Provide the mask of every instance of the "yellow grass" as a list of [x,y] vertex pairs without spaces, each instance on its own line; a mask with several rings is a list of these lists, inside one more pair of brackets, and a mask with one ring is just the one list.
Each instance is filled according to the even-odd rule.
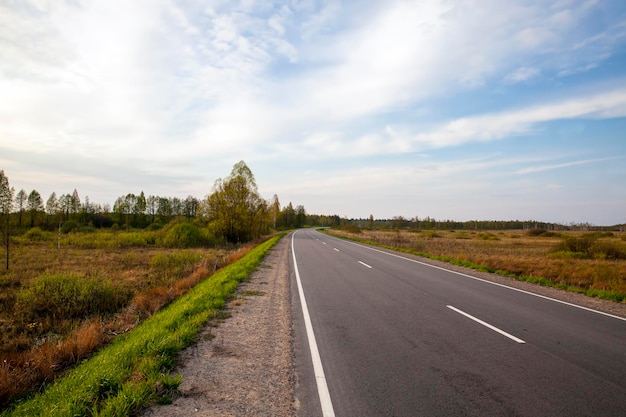
[[[594,258],[581,258],[582,254],[558,250],[563,240],[568,237],[582,237],[590,234],[583,232],[569,232],[547,233],[547,236],[534,236],[525,231],[402,231],[363,230],[357,234],[333,229],[333,233],[356,239],[371,241],[380,244],[418,252],[432,256],[484,266],[493,271],[498,271],[519,277],[531,277],[544,278],[556,286],[569,286],[583,289],[609,291],[622,295],[626,294],[626,259],[605,259],[599,254]],[[626,252],[626,233],[614,232],[610,234],[597,234],[597,241]]]
[[[92,233],[89,237],[93,244],[83,244],[80,237],[74,237],[75,244],[68,244],[68,238],[58,251],[55,241],[20,241],[12,247],[10,271],[0,271],[0,407],[15,396],[34,389],[53,378],[61,371],[83,359],[117,335],[128,331],[217,270],[243,256],[250,248],[218,249],[201,248],[175,249],[151,246],[129,247],[96,244],[99,233]],[[89,279],[93,278],[111,281],[131,294],[130,302],[117,313],[67,320],[59,320],[49,317],[32,318],[32,312],[19,310],[29,307],[18,302],[20,292],[31,287],[43,274],[70,274]],[[102,233],[106,243],[109,234]]]

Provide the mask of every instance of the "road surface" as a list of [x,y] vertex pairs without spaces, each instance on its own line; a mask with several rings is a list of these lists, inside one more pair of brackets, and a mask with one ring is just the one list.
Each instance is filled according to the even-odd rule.
[[318,416],[626,416],[626,320],[566,304],[414,261],[405,257],[328,236],[313,230],[298,230],[292,237],[293,297],[294,303],[299,412],[300,417]]

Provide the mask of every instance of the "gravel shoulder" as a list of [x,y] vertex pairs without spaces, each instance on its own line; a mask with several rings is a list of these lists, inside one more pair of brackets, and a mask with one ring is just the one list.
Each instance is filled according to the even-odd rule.
[[[183,381],[172,404],[152,407],[144,411],[141,416],[150,417],[205,416],[273,416],[278,417],[293,416],[300,413],[296,392],[297,378],[295,369],[294,346],[290,284],[289,247],[290,239],[287,235],[272,249],[258,269],[238,289],[235,297],[226,308],[230,317],[215,323],[208,324],[199,336],[198,342],[182,352],[179,367],[173,372],[182,375]],[[402,256],[478,278],[626,318],[626,304],[621,304],[533,284],[403,253]]]
[[228,305],[226,311],[231,316],[219,322],[208,324],[201,333],[197,343],[182,351],[179,367],[173,373],[182,375],[183,381],[172,404],[152,407],[140,414],[146,417],[206,416],[274,416],[279,417],[295,415],[294,395],[295,377],[293,356],[289,275],[289,238],[285,237],[279,241],[266,257],[263,262],[238,289],[235,297]]

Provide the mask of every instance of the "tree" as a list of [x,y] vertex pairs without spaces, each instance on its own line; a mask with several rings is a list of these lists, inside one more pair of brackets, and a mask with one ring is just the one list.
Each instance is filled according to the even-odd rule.
[[135,205],[133,209],[133,213],[135,218],[135,221],[140,223],[141,225],[145,225],[145,215],[147,207],[147,203],[145,195],[143,191],[141,191],[135,202]]
[[42,198],[39,192],[32,190],[28,197],[27,204],[30,215],[30,228],[34,227],[35,219],[38,212],[43,211],[44,207]]
[[128,215],[130,211],[127,196],[120,196],[115,200],[113,208],[113,212],[117,217],[118,225],[126,223],[128,219]]
[[61,212],[63,216],[63,220],[69,220],[69,216],[71,209],[72,203],[72,199],[70,195],[68,194],[62,194],[58,201],[58,205]]
[[163,219],[169,219],[172,215],[172,211],[171,200],[165,197],[158,197],[157,208],[157,215]]
[[284,228],[289,229],[296,227],[296,213],[291,202],[287,206],[282,209],[281,216],[282,224]]
[[55,192],[52,192],[47,201],[46,202],[46,206],[45,208],[47,216],[46,219],[46,225],[48,217],[57,215],[59,209],[58,204],[57,197]]
[[8,177],[6,177],[3,170],[0,170],[0,222],[2,234],[1,234],[5,244],[6,252],[6,270],[9,270],[10,228],[10,217],[12,205],[13,204],[14,188],[10,187]]
[[146,199],[147,212],[150,217],[150,221],[152,224],[155,220],[155,217],[157,213],[159,200],[159,197],[151,195]]
[[74,219],[77,215],[81,207],[81,204],[80,199],[78,193],[76,189],[75,188],[70,198],[70,211]]
[[299,204],[296,208],[296,226],[299,228],[304,226],[306,219],[306,212],[304,206],[300,205]]
[[280,214],[280,203],[277,194],[274,194],[271,204],[271,211],[273,223],[273,228],[276,229],[277,221],[278,218]]
[[190,195],[184,200],[183,205],[183,213],[186,217],[191,218],[197,217],[196,216],[200,203],[198,199]]
[[23,213],[24,213],[28,195],[24,189],[21,189],[17,194],[15,197],[15,202],[16,208],[18,212],[18,226],[21,227],[22,225]]
[[243,160],[234,165],[230,175],[224,179],[218,179],[215,184],[213,193],[206,200],[207,211],[210,223],[216,232],[222,236],[226,241],[235,243],[248,241],[258,236],[262,229],[258,223],[264,216],[259,215],[264,211],[262,206],[266,203],[259,196],[255,180],[251,171]]

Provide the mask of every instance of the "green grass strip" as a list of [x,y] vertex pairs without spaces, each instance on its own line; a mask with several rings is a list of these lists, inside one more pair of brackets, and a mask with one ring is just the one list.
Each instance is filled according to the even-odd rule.
[[483,272],[493,273],[523,281],[534,283],[543,286],[556,288],[571,292],[583,294],[587,296],[618,302],[622,302],[626,301],[626,294],[614,291],[598,289],[584,288],[561,283],[556,283],[546,278],[522,275],[518,275],[504,270],[496,270],[488,266],[460,260],[443,256],[437,256],[409,249],[396,247],[379,243],[374,241],[344,236],[333,233],[325,229],[317,229],[335,237],[364,244],[383,248],[399,252],[406,253],[473,269]]
[[259,245],[238,261],[224,268],[199,284],[177,300],[138,326],[130,332],[117,338],[110,344],[69,372],[65,376],[49,386],[40,394],[16,404],[10,409],[1,413],[1,417],[16,416],[126,416],[154,402],[168,402],[167,393],[180,384],[180,378],[171,376],[170,372],[176,362],[179,351],[193,343],[203,326],[221,309],[240,283],[257,267],[269,251],[283,235],[278,235]]

